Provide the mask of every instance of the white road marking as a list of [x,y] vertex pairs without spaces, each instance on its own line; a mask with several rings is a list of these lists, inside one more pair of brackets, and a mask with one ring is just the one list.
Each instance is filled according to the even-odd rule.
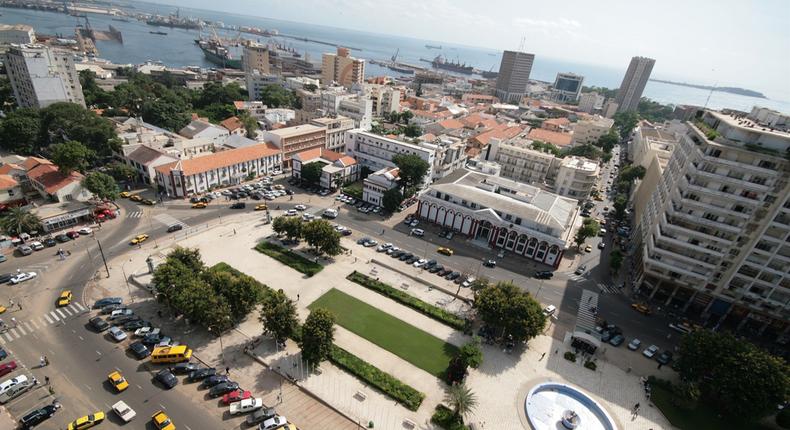
[[14,337],[12,338],[18,339],[20,337],[16,330],[17,329],[12,329],[8,332]]
[[3,333],[3,337],[9,342],[13,341],[13,338],[9,333],[5,332],[7,333]]
[[66,317],[61,311],[60,309],[56,309],[55,311],[60,317],[65,319]]
[[27,331],[32,333],[35,329],[30,323],[26,322],[22,323],[27,330]]
[[85,384],[84,385],[88,390],[92,391],[92,389],[89,385]]
[[86,311],[86,308],[79,303],[75,302],[73,305],[81,312]]
[[160,404],[159,405],[163,411],[167,409],[166,408],[164,405]]
[[52,324],[53,322],[54,321],[50,319],[48,315],[44,315],[44,319],[46,320],[48,324]]
[[101,356],[103,354],[101,352],[97,350],[96,353]]
[[1,336],[0,338],[0,345],[4,345],[6,343],[4,339]]
[[30,323],[34,328],[30,331],[33,331],[39,329],[40,327],[39,323],[35,320],[31,320]]
[[53,321],[59,321],[60,318],[57,315],[54,311],[52,311],[48,314],[55,320]]
[[82,341],[84,341],[84,338],[82,336],[78,336],[78,338]]
[[136,387],[141,390],[143,389],[140,385],[136,384]]
[[67,314],[67,316],[72,316],[72,312],[67,308],[61,308],[60,310]]

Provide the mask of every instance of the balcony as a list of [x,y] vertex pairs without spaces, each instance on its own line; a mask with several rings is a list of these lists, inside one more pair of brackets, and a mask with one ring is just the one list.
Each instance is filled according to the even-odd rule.
[[[650,251],[655,254],[656,253],[668,258],[681,261],[691,265],[696,265],[701,266],[710,270],[711,271],[715,270],[717,266],[713,264],[708,263],[692,258],[672,250],[663,248],[657,246],[651,247],[649,246]],[[690,267],[688,271],[695,272]]]
[[[682,241],[674,238],[668,235],[663,234],[659,229],[657,237],[658,241],[662,242],[683,248],[686,248],[701,253],[707,254],[713,257],[721,258],[725,255],[721,252],[715,251],[701,246],[695,245],[691,243]],[[650,240],[652,243],[652,235]]]
[[678,189],[673,189],[673,200],[678,200],[685,206],[694,206],[707,211],[718,212],[730,216],[740,218],[747,220],[751,218],[750,214],[742,212],[736,212],[726,208],[712,205],[696,200],[683,197]]
[[[678,273],[687,277],[693,278],[699,281],[699,283],[703,284],[707,281],[708,277],[702,274],[696,273],[691,271],[684,268],[673,265],[667,264],[661,261],[648,256],[645,258],[645,262],[646,266],[651,266],[662,268],[668,271]],[[669,279],[677,280],[679,279],[671,277]],[[682,277],[681,279],[682,282],[689,282],[687,281],[682,281]]]
[[728,224],[712,220],[702,217],[687,214],[687,213],[676,210],[673,206],[669,206],[667,212],[672,216],[683,219],[693,224],[703,225],[715,229],[719,229],[731,232],[731,233],[736,234],[741,232],[742,228],[738,226],[732,226]]
[[697,175],[717,182],[728,183],[738,187],[749,189],[762,193],[766,193],[770,191],[770,187],[765,185],[761,185],[751,182],[735,178],[728,176],[704,171],[699,169],[692,164],[688,167],[690,171]]
[[664,217],[660,221],[661,228],[675,230],[683,235],[697,237],[705,241],[710,241],[722,244],[724,246],[729,246],[733,244],[733,241],[725,238],[718,237],[702,232],[694,230],[678,225],[670,223],[665,214]]

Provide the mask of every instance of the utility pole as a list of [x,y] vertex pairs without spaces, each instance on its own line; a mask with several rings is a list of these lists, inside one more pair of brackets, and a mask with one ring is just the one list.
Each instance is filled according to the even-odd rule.
[[109,268],[108,268],[106,260],[100,241],[97,239],[96,239],[101,256],[107,273],[107,278],[111,277],[110,276]]

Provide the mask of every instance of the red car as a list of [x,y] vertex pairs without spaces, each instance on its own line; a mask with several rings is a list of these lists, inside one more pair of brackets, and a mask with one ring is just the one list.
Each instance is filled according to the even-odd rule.
[[15,361],[10,361],[10,362],[0,365],[0,376],[3,376],[14,371],[17,367],[17,365]]
[[252,395],[250,391],[237,390],[224,395],[222,400],[224,404],[228,405],[231,403],[239,401],[245,399],[251,398]]
[[65,234],[72,239],[75,239],[79,237],[81,235],[76,231],[70,231]]

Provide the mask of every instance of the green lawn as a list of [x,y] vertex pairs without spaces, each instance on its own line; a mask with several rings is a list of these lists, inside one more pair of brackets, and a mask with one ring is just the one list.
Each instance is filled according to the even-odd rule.
[[321,271],[323,266],[308,259],[288,249],[266,241],[261,241],[254,249],[269,256],[294,269],[310,277]]
[[310,304],[309,309],[325,308],[333,312],[339,325],[352,332],[385,349],[418,367],[438,377],[445,371],[451,358],[457,353],[458,348],[439,339],[405,322],[336,289],[332,289]]
[[695,410],[689,411],[677,407],[671,403],[672,393],[667,389],[657,385],[652,385],[652,394],[651,399],[654,403],[671,423],[682,430],[769,430],[770,428],[759,423],[743,424],[738,423],[726,418],[719,418],[714,410],[705,404],[701,402]]

